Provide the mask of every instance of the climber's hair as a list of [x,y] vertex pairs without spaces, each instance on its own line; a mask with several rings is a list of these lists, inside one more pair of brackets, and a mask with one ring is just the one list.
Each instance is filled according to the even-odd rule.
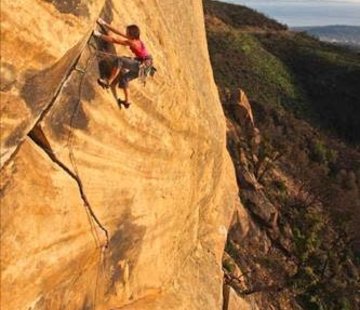
[[128,36],[132,39],[139,39],[140,37],[140,30],[138,26],[136,25],[130,25],[126,27],[126,32]]

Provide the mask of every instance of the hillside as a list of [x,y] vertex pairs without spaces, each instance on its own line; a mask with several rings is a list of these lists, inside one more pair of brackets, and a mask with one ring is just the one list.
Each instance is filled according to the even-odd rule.
[[[357,54],[345,49],[327,44],[305,34],[289,31],[273,20],[268,20],[263,24],[265,16],[246,7],[205,0],[206,25],[211,62],[228,123],[228,147],[235,165],[241,200],[251,218],[250,233],[239,235],[235,224],[230,231],[224,263],[228,286],[240,296],[250,302],[255,300],[261,309],[357,309],[358,299],[360,236],[358,228],[360,221],[360,109],[358,81],[360,77],[360,62]],[[252,106],[251,116],[243,117],[245,106]],[[237,88],[241,88],[250,99],[247,104],[244,93],[239,94]]]
[[328,42],[341,45],[348,46],[354,48],[358,50],[360,49],[360,26],[333,25],[328,26],[310,27],[297,27],[292,30],[299,31],[303,31],[309,34],[318,38],[322,41]]
[[[115,1],[107,0],[85,1],[19,1],[3,0],[1,4],[1,293],[1,310],[55,309],[221,309],[223,276],[221,262],[227,231],[235,205],[240,204],[233,166],[226,148],[226,126],[210,64],[206,42],[202,4],[199,0],[173,1]],[[158,72],[155,78],[147,81],[146,87],[137,80],[130,85],[132,107],[120,110],[111,92],[98,87],[97,78],[108,71],[116,55],[130,55],[127,47],[104,44],[90,35],[99,16],[121,30],[128,24],[137,23],[142,31],[142,38],[153,55]]]
[[[212,59],[223,64],[215,73],[216,82],[222,86],[236,86],[241,85],[255,101],[266,101],[270,104],[275,105],[279,104],[299,113],[300,116],[313,120],[313,125],[320,126],[347,141],[353,143],[360,143],[360,121],[359,123],[360,107],[358,99],[360,95],[360,90],[357,85],[360,77],[360,63],[358,54],[322,42],[304,34],[284,30],[281,25],[270,21],[262,25],[262,15],[235,5],[227,4],[231,9],[225,9],[221,3],[213,2],[207,2],[208,17],[207,24],[212,35],[208,37]],[[227,23],[226,19],[222,16],[226,10],[231,10],[231,18],[244,23]],[[246,24],[246,20],[259,21]],[[221,51],[226,48],[226,54]],[[234,67],[239,69],[233,72]]]

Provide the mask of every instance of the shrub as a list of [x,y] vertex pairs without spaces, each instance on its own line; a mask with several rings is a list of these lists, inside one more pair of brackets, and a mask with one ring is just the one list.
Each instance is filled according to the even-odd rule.
[[230,273],[232,273],[235,269],[235,265],[228,259],[224,261],[223,260],[223,265],[224,269],[228,271]]
[[276,180],[272,182],[274,187],[279,191],[282,193],[285,193],[287,191],[287,187],[284,181],[280,180]]

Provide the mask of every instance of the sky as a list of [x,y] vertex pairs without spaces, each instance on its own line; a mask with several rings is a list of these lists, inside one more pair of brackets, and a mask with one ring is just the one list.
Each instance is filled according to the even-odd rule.
[[337,25],[349,25],[360,26],[360,0],[285,0],[222,0],[220,1],[245,5],[253,8],[291,27],[300,26],[314,26]]

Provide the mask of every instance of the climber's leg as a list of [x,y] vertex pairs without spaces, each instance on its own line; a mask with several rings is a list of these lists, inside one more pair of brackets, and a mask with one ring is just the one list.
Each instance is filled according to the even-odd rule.
[[130,95],[129,86],[129,82],[137,78],[139,74],[139,68],[138,66],[133,69],[129,71],[124,74],[122,74],[119,80],[119,88],[122,88],[123,90],[125,99],[124,100],[120,100],[120,101],[127,109],[130,105],[130,100],[129,102]]
[[118,76],[121,70],[121,67],[117,66],[116,66],[112,69],[111,74],[109,78],[108,84],[111,86],[114,82]]
[[102,78],[100,78],[97,80],[98,84],[104,88],[107,88],[113,85],[116,80],[117,79],[120,72],[123,69],[124,65],[124,59],[126,59],[126,57],[119,57],[116,62],[115,66],[111,69],[111,71],[110,75],[108,79]]

